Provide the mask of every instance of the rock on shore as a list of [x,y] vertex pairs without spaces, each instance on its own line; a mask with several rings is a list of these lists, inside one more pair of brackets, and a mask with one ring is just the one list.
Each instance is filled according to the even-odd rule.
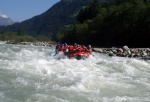
[[146,60],[150,60],[150,48],[129,48],[128,46],[124,46],[121,48],[114,48],[116,47],[108,48],[95,48],[91,49],[95,52],[97,52],[107,54],[110,56],[114,56],[125,57],[134,57],[141,58]]

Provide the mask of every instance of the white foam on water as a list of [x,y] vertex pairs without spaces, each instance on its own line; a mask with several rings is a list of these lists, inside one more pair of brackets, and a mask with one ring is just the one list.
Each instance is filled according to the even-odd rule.
[[6,41],[0,41],[0,44],[6,44]]
[[106,55],[97,53],[93,53],[94,56],[90,56],[90,57],[84,60],[80,60],[64,58],[64,54],[54,57],[50,56],[50,53],[54,51],[54,48],[44,47],[13,45],[2,45],[4,49],[0,49],[0,56],[3,56],[5,58],[0,59],[1,66],[0,67],[0,83],[2,83],[0,90],[1,94],[0,95],[4,102],[11,101],[23,101],[27,102],[34,101],[44,102],[42,101],[65,102],[101,102],[99,101],[106,102],[121,102],[125,101],[134,102],[146,101],[150,99],[150,76],[149,78],[150,70],[150,62],[137,59],[131,58],[110,57]]

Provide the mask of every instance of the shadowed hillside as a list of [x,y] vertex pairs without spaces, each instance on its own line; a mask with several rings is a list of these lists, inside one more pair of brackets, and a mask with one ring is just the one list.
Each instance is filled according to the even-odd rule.
[[[42,14],[34,17],[30,19],[24,21],[20,23],[16,23],[10,26],[5,27],[5,26],[0,27],[0,30],[6,32],[17,32],[19,28],[20,29],[23,29],[25,33],[32,34],[44,34],[48,35],[55,36],[56,33],[65,29],[70,26],[70,25],[75,23],[76,20],[75,17],[77,14],[80,8],[87,5],[94,0],[61,0],[61,1],[52,6],[51,8]],[[99,1],[104,2],[104,0],[101,0]]]

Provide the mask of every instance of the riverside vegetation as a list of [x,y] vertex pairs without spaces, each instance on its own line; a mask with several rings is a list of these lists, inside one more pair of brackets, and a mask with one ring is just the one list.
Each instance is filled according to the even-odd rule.
[[52,41],[50,36],[48,35],[33,35],[25,34],[23,30],[19,29],[18,32],[11,32],[5,33],[1,31],[0,32],[0,41],[7,41],[7,44],[17,44],[28,45],[32,45],[30,44],[37,46],[52,46],[50,45],[55,43]]
[[88,6],[83,8],[82,8],[76,18],[78,22],[73,26],[70,29],[67,34],[66,34],[62,37],[61,41],[68,42],[73,42],[77,41],[80,43],[86,44],[90,44],[94,46],[109,47],[115,46],[118,47],[122,46],[127,45],[130,47],[150,47],[150,1],[148,0],[115,0],[116,2],[111,3],[107,3],[100,5],[99,6],[98,0],[93,0],[95,1]]

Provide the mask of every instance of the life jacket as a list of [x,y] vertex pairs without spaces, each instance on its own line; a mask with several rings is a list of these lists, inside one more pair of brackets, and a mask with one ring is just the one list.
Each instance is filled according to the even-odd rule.
[[89,48],[88,53],[92,54],[92,50],[90,49]]
[[73,46],[71,44],[69,47],[69,51],[73,51]]
[[90,48],[90,54],[92,54],[92,50]]
[[77,48],[77,46],[73,46],[73,49],[76,50]]
[[64,51],[67,52],[68,52],[68,46],[66,44],[64,47]]
[[77,52],[83,52],[83,48],[81,46],[77,48]]
[[84,46],[83,45],[83,50],[84,52],[88,52],[88,49]]
[[64,53],[65,47],[63,45],[61,48],[61,52],[62,50]]

